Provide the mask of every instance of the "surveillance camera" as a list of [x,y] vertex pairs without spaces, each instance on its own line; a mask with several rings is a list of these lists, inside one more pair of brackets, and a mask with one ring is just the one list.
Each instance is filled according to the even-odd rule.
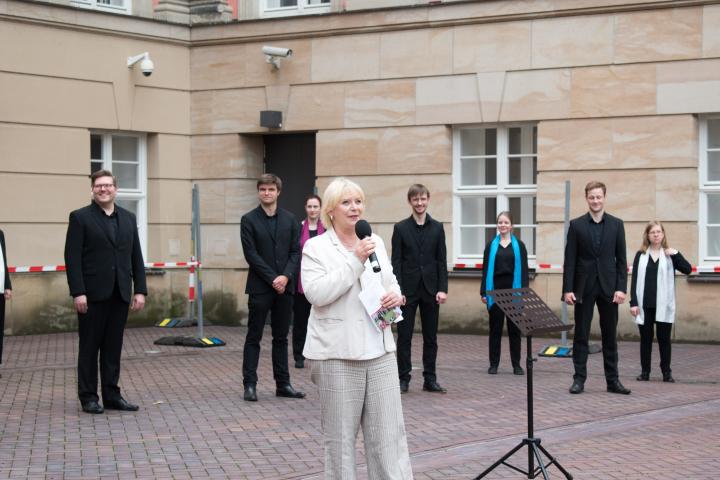
[[154,68],[154,64],[150,58],[148,52],[144,52],[136,56],[128,57],[127,62],[128,68],[132,68],[135,64],[139,62],[139,66],[141,71],[144,76],[148,77],[153,74]]
[[144,76],[148,77],[152,75],[154,68],[154,63],[148,58],[144,58],[140,64],[141,71]]
[[266,55],[274,57],[288,57],[292,55],[292,50],[288,48],[268,46],[262,46],[262,52]]

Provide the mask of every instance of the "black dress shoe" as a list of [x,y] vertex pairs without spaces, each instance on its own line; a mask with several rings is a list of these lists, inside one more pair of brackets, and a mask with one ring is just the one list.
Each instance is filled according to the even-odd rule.
[[305,397],[305,393],[295,390],[290,384],[282,386],[276,388],[276,396],[280,397],[301,399]]
[[513,374],[516,375],[524,375],[524,370],[519,366],[514,366],[513,369]]
[[409,380],[401,380],[399,381],[400,389],[400,393],[403,394],[407,393],[409,389]]
[[295,361],[295,368],[299,369],[303,369],[304,367],[304,359],[300,359]]
[[102,414],[104,411],[103,407],[96,401],[90,401],[82,404],[82,411],[86,413],[95,414]]
[[628,395],[631,393],[631,390],[623,386],[620,382],[621,381],[615,381],[610,383],[609,383],[607,387],[607,391],[611,393],[615,393],[619,394]]
[[139,411],[139,406],[127,402],[124,398],[120,397],[119,399],[110,401],[103,401],[105,409],[109,410],[132,411]]
[[672,376],[671,372],[663,372],[663,382],[674,383],[676,382]]
[[256,390],[256,386],[254,385],[245,385],[244,390],[244,397],[243,397],[245,401],[257,402],[258,400]]
[[488,368],[487,373],[493,375],[497,374],[498,370],[498,367],[493,365],[492,365]]
[[636,377],[636,380],[639,381],[649,381],[650,372],[641,372],[641,374]]
[[569,393],[574,394],[579,394],[583,392],[584,390],[584,383],[578,380],[575,380],[569,389]]
[[440,385],[437,381],[426,381],[423,385],[423,390],[429,392],[440,393],[444,394],[448,391]]

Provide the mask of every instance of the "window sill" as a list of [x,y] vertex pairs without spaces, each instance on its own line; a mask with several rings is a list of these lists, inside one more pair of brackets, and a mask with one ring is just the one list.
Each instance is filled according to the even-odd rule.
[[[448,274],[449,278],[473,278],[482,279],[482,269],[455,269],[449,271]],[[531,269],[528,273],[529,280],[533,280],[537,277],[537,272]]]
[[720,274],[716,273],[701,273],[697,274],[694,274],[687,276],[687,283],[720,283]]

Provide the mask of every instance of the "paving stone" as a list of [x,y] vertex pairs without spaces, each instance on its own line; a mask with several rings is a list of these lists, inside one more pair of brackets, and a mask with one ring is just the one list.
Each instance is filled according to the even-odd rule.
[[[142,408],[136,413],[110,411],[103,415],[82,414],[76,395],[77,335],[73,333],[6,338],[0,392],[0,479],[80,479],[323,479],[323,448],[317,392],[309,377],[309,369],[290,369],[293,386],[308,393],[306,400],[275,398],[270,355],[270,332],[265,333],[260,361],[257,403],[243,402],[241,365],[245,328],[207,326],[204,333],[226,340],[226,347],[203,349],[155,346],[152,341],[164,335],[194,335],[194,329],[139,328],[126,330],[121,379],[122,395]],[[606,393],[601,355],[590,355],[585,394],[571,396],[567,391],[572,381],[572,360],[540,357],[534,364],[535,436],[542,439],[542,444],[577,479],[711,479],[720,471],[717,440],[720,435],[720,346],[681,343],[673,346],[673,374],[678,383],[664,384],[655,370],[649,383],[633,380],[639,372],[639,344],[632,342],[619,343],[621,381],[634,392],[628,397]],[[416,480],[472,479],[527,435],[526,377],[512,375],[505,339],[499,375],[487,375],[487,336],[439,335],[438,381],[449,390],[447,396],[422,392],[421,335],[414,336],[414,370],[409,393],[402,397],[413,470]],[[519,474],[501,465],[487,479],[519,478]],[[359,479],[367,478],[362,438],[358,437]],[[522,469],[527,467],[526,449],[510,460]],[[536,351],[555,339],[535,339]],[[552,478],[562,477],[554,466],[548,467]]]

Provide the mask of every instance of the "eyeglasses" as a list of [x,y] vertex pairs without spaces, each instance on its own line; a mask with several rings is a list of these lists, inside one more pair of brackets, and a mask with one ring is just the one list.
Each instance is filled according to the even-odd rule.
[[95,184],[93,187],[94,190],[104,190],[102,189],[109,190],[115,188],[115,185],[113,184]]

